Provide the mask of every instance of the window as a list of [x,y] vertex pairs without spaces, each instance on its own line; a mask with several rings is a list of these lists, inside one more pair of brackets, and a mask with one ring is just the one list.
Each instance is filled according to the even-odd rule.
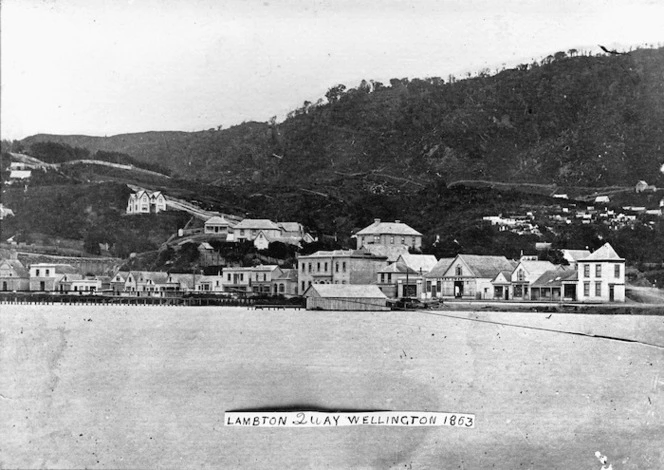
[[337,272],[338,274],[339,270],[339,263],[337,263],[339,262],[335,263],[335,272]]
[[380,243],[380,236],[378,235],[374,235],[374,242],[375,244]]
[[346,272],[346,262],[343,262],[342,265],[342,271],[345,272]]
[[328,264],[326,261],[324,264],[324,272],[327,272],[328,270]]
[[517,280],[520,281],[524,281],[525,277],[524,272],[523,270],[519,270],[517,274]]
[[584,297],[589,297],[590,295],[590,282],[584,282]]
[[456,266],[456,276],[461,276],[463,275],[462,266]]
[[391,236],[390,239],[390,244],[394,244],[394,236]]
[[45,271],[45,276],[49,276],[50,275],[50,271],[51,270],[47,269]]
[[388,273],[387,280],[388,283],[391,283],[392,281],[391,276],[393,275]]
[[40,275],[40,270],[38,269],[36,269],[35,274],[36,277],[39,277]]
[[319,261],[317,264],[317,272],[320,272],[321,268],[321,264]]
[[597,297],[601,297],[602,291],[601,286],[601,282],[595,282],[595,296]]
[[585,264],[583,265],[584,273],[583,277],[588,278],[590,277],[590,266],[589,264]]
[[227,279],[229,283],[231,280],[231,275],[230,272],[227,276]]
[[406,244],[405,239],[406,238],[402,236],[401,239],[401,244],[404,245]]
[[311,261],[308,265],[308,270],[310,274],[312,271],[312,264]]
[[600,264],[596,264],[595,267],[595,277],[600,278],[601,278],[602,274],[602,265]]
[[304,293],[305,287],[305,283],[303,280],[301,283],[301,288]]
[[430,281],[426,281],[426,290],[427,292],[431,292],[432,284],[432,282]]
[[380,275],[381,282],[380,280],[381,283],[385,283],[385,275],[386,274],[382,273]]
[[245,231],[246,230],[242,229],[240,231],[240,236],[244,237],[243,236],[245,235]]
[[620,278],[621,269],[619,264],[616,264],[614,267],[614,278]]
[[280,284],[279,287],[279,291],[280,293],[284,293],[285,291],[285,286],[284,284]]
[[305,263],[302,263],[300,264],[301,270],[304,274],[305,270]]

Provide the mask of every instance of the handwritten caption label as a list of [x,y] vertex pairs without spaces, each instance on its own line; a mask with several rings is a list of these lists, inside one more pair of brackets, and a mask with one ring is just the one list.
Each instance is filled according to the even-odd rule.
[[475,428],[475,415],[463,413],[421,412],[402,411],[398,412],[303,412],[225,412],[225,426],[254,427],[330,427],[353,426],[447,426],[469,428]]

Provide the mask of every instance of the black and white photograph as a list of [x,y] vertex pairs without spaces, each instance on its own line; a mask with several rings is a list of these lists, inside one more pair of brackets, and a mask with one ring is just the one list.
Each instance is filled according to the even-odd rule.
[[664,2],[655,0],[0,0],[0,469],[349,469],[664,470]]

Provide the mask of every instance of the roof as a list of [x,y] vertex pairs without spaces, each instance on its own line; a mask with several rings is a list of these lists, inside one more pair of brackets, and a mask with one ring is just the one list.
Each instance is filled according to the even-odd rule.
[[320,297],[327,298],[373,298],[387,299],[387,298],[377,285],[361,285],[339,284],[312,284],[303,295],[307,296],[311,296],[313,292],[317,293]]
[[10,178],[15,178],[22,179],[31,177],[31,170],[11,170],[10,173]]
[[424,276],[427,278],[442,278],[444,274],[449,268],[455,258],[441,258],[429,272]]
[[385,260],[386,256],[377,256],[366,250],[363,249],[359,250],[343,250],[323,251],[319,251],[309,255],[303,255],[298,258],[319,258],[342,257],[347,257],[362,258],[378,260]]
[[393,235],[422,236],[422,234],[406,224],[399,222],[401,221],[389,222],[381,222],[380,219],[376,219],[373,224],[359,231],[356,235],[379,235],[384,234]]
[[561,250],[564,258],[571,262],[575,262],[584,258],[585,258],[592,253],[588,250],[569,250],[563,249],[565,250]]
[[169,277],[172,282],[177,282],[181,284],[186,286],[191,289],[194,287],[194,277],[198,278],[200,276],[193,274],[176,273],[174,274],[170,274]]
[[257,236],[257,238],[262,237],[266,239],[268,243],[279,242],[292,245],[299,246],[301,239],[300,237],[295,237],[291,236],[287,237],[279,236],[270,236],[261,230]]
[[217,216],[213,216],[205,221],[205,224],[218,224],[231,225],[231,222],[224,218],[225,217]]
[[624,259],[620,257],[609,243],[605,243],[602,247],[595,251],[587,257],[582,259],[582,261],[600,261],[609,260],[624,261]]
[[282,269],[282,273],[275,279],[278,280],[296,280],[298,279],[297,270],[295,269]]
[[515,269],[519,266],[523,267],[527,273],[533,276],[531,279],[536,279],[540,276],[545,272],[549,270],[555,269],[555,265],[549,261],[531,260],[521,260]]
[[572,281],[577,272],[576,269],[565,267],[557,267],[559,268],[546,271],[533,283],[531,287],[560,287],[563,281]]
[[280,227],[269,219],[244,219],[233,228],[238,229],[242,229],[265,230],[280,230]]
[[29,271],[25,267],[19,260],[13,259],[7,259],[3,260],[0,260],[0,265],[5,264],[9,265],[14,271],[18,277],[22,277],[26,278],[29,277]]
[[199,246],[199,248],[201,248],[207,250],[213,250],[213,247],[207,242],[201,242]]
[[378,273],[406,273],[415,275],[419,275],[419,272],[409,267],[403,262],[398,261],[390,264],[384,268],[378,270]]
[[262,271],[273,271],[278,268],[278,265],[257,265],[259,266],[245,267],[229,267],[223,269],[226,271]]
[[430,271],[437,264],[437,260],[434,255],[424,254],[412,254],[408,253],[400,255],[397,261],[401,260],[409,267],[413,269],[418,272],[426,273]]
[[471,255],[460,254],[456,257],[463,261],[475,277],[494,279],[499,272],[508,270],[513,271],[515,264],[503,256]]
[[502,280],[503,278],[505,284],[509,284],[511,283],[510,279],[512,271],[501,271],[493,278],[492,283],[498,283],[498,278],[502,276]]
[[376,257],[387,258],[388,262],[393,262],[397,260],[400,256],[404,254],[408,254],[408,247],[404,245],[399,244],[393,245],[371,244],[361,246],[363,247],[358,251],[370,254]]
[[[151,279],[153,283],[158,284],[162,284],[167,282],[168,278],[168,273],[159,271],[152,272],[150,271],[132,271],[127,275],[133,275],[134,279],[138,282],[144,282]],[[144,281],[140,281],[141,278]]]
[[303,227],[300,223],[296,222],[279,222],[276,224],[284,230],[284,231],[291,232],[298,232],[303,231]]

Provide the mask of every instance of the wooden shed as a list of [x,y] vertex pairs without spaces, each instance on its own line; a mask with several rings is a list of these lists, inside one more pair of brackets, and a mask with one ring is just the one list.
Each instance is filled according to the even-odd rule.
[[353,311],[376,311],[389,310],[387,303],[387,298],[379,288],[375,285],[322,284],[313,284],[305,291],[306,305],[307,310]]

